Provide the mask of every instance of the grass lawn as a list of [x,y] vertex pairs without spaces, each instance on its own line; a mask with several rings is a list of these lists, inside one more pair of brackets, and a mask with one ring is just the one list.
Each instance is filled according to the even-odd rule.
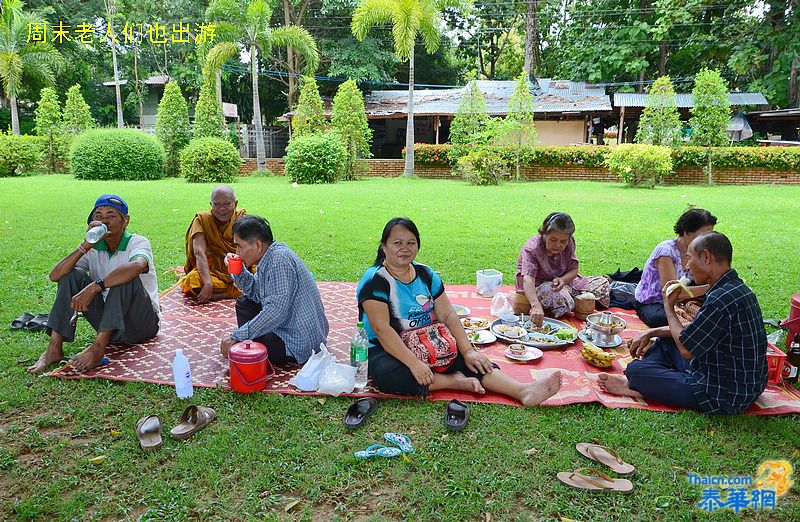
[[[670,413],[608,409],[595,405],[527,409],[474,403],[468,430],[452,435],[442,427],[444,403],[385,400],[363,429],[347,435],[340,422],[349,400],[265,395],[243,396],[220,390],[196,389],[195,402],[216,408],[219,420],[186,443],[166,438],[162,450],[141,454],[133,431],[138,417],[158,413],[169,430],[185,406],[170,387],[138,383],[38,379],[25,374],[23,361],[33,361],[46,346],[45,335],[0,329],[0,519],[281,520],[560,520],[737,520],[730,509],[709,515],[695,507],[703,487],[688,484],[687,474],[753,476],[761,461],[789,459],[797,466],[800,431],[796,417],[711,417],[690,412]],[[719,217],[718,230],[728,234],[734,245],[734,266],[758,295],[765,317],[784,318],[800,280],[799,187],[665,187],[649,190],[586,182],[508,184],[498,187],[471,187],[457,180],[377,179],[292,189],[285,178],[243,178],[236,186],[241,206],[270,220],[277,239],[288,243],[305,261],[318,280],[356,281],[374,258],[382,227],[394,215],[408,215],[419,225],[422,242],[419,260],[436,268],[447,284],[474,283],[476,269],[497,268],[511,284],[518,250],[550,210],[569,211],[577,225],[576,240],[583,273],[589,275],[642,266],[656,242],[672,236],[673,222],[689,204],[705,207]],[[0,322],[5,326],[24,311],[47,312],[56,291],[46,274],[57,261],[80,242],[93,200],[104,191],[121,194],[130,205],[131,230],[151,239],[162,291],[176,281],[166,269],[184,264],[184,232],[195,211],[206,208],[211,185],[190,185],[181,180],[150,182],[80,182],[66,176],[39,176],[0,180]],[[554,475],[588,465],[573,447],[584,440],[611,445],[636,467],[634,495],[593,495],[565,488]],[[418,449],[409,459],[357,461],[351,453],[380,440],[385,430],[409,433]],[[799,520],[798,488],[793,488],[773,513],[746,511],[744,517],[757,520]],[[64,346],[69,356],[93,339],[91,330],[83,323],[76,343]],[[102,465],[88,462],[97,455],[108,456]]]

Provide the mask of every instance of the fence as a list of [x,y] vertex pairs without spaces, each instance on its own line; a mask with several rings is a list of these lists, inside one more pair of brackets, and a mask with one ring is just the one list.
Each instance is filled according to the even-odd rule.
[[[268,158],[280,158],[284,156],[289,139],[289,133],[288,128],[276,126],[263,126],[263,138],[265,150],[265,156]],[[243,158],[256,158],[256,133],[254,125],[242,124],[239,129],[240,153]]]

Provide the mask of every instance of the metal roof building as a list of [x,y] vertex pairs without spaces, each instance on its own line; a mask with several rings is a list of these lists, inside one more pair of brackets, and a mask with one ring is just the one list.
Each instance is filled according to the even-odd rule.
[[[739,106],[746,105],[759,106],[769,104],[763,94],[756,92],[731,92],[729,95],[729,104]],[[639,107],[643,108],[646,106],[647,94],[639,93],[614,93],[614,107]],[[691,98],[691,94],[685,93],[681,93],[675,95],[677,108],[691,108],[694,106]]]

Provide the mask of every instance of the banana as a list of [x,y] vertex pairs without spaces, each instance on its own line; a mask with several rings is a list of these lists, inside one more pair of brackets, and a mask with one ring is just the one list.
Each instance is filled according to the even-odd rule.
[[584,342],[581,352],[582,356],[591,364],[597,367],[604,368],[612,367],[612,361],[615,359],[616,355],[612,353],[606,352],[591,343]]
[[690,298],[694,297],[693,293],[687,286],[690,282],[690,280],[684,276],[678,282],[671,285],[667,288],[667,294],[668,296],[681,289],[685,291]]

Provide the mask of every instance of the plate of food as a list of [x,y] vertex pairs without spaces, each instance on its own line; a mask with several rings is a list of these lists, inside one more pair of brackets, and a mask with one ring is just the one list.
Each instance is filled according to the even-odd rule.
[[484,329],[485,330],[479,330],[472,332],[468,332],[468,338],[470,342],[476,345],[485,345],[493,343],[497,341],[497,337],[493,333],[488,330]]
[[539,348],[525,346],[519,343],[514,343],[509,346],[503,354],[510,359],[522,362],[526,362],[539,359],[543,356],[543,352]]
[[461,322],[465,330],[479,330],[488,329],[490,322],[486,319],[479,317],[464,317],[466,318],[461,318]]
[[464,306],[456,304],[452,305],[456,312],[458,317],[462,318],[466,317],[470,315],[471,311],[470,309]]
[[504,324],[500,319],[493,321],[490,329],[501,339],[544,350],[560,348],[568,345],[574,342],[578,333],[577,329],[564,322],[549,318],[545,318],[541,326],[536,326],[529,320],[522,319],[514,326]]

